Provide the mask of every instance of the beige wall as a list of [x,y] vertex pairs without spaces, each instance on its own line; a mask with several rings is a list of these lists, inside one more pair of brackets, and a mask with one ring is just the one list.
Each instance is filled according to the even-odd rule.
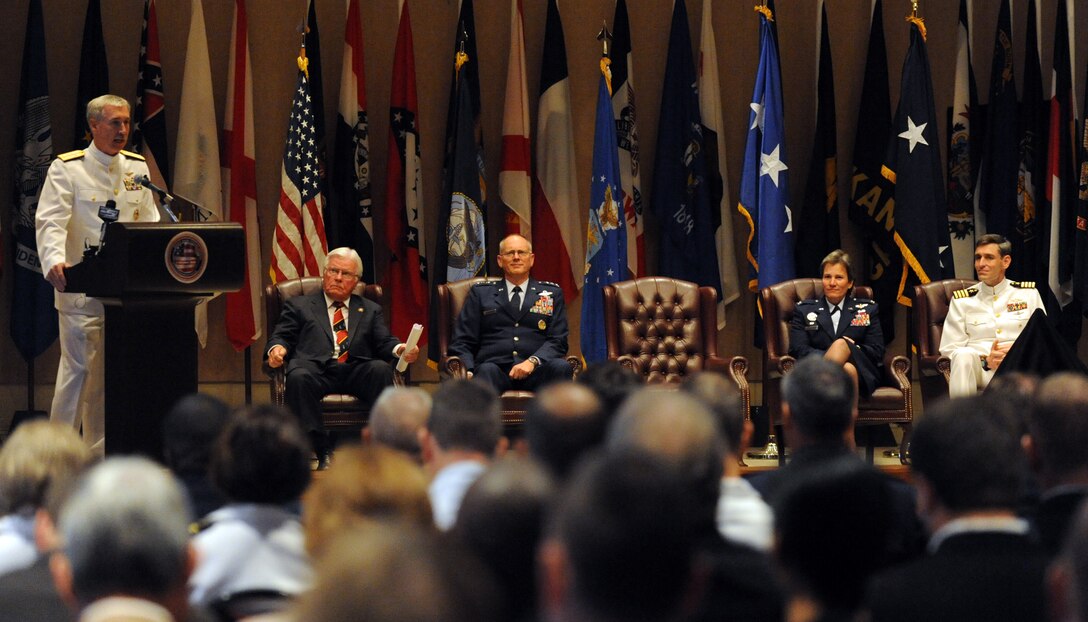
[[[296,29],[305,16],[306,0],[249,0],[262,258],[267,262],[278,194],[280,162],[295,75]],[[441,150],[458,0],[410,0],[413,18],[429,243],[434,246],[433,231],[440,191]],[[805,183],[813,130],[817,33],[815,0],[777,0],[792,196],[799,197]],[[717,0],[714,6],[731,198],[737,198],[745,129],[758,55],[758,21],[751,0]],[[845,219],[849,169],[866,48],[870,3],[866,0],[827,0],[837,105],[840,200],[845,248],[860,258],[860,245],[852,225]],[[579,179],[589,178],[599,46],[595,39],[603,19],[611,23],[614,0],[561,1],[571,78]],[[671,6],[669,0],[629,0],[642,151],[644,195],[649,196]],[[498,232],[501,215],[496,195],[509,32],[510,0],[475,0],[492,230]],[[397,14],[395,0],[361,0],[365,48],[375,206],[383,209],[388,97]],[[70,143],[81,34],[87,0],[44,0],[54,141],[58,149]],[[0,5],[0,130],[0,177],[0,196],[11,197],[11,161],[27,0],[4,0]],[[102,0],[112,91],[133,98],[143,0]],[[157,0],[170,141],[174,149],[191,0]],[[951,101],[957,6],[956,0],[923,0],[919,6],[927,24],[943,154],[946,140],[942,114]],[[201,355],[200,381],[239,401],[244,359],[225,340],[222,300],[211,305],[209,346]],[[9,266],[0,286],[0,422],[24,404],[25,366],[8,337],[11,288]],[[321,33],[327,126],[333,128],[344,32],[345,0],[316,0]],[[217,114],[221,122],[233,1],[203,0],[210,47]],[[752,348],[753,294],[729,306],[727,327],[720,336],[720,352],[745,355],[753,362],[753,378],[759,380],[759,351]],[[998,0],[974,0],[973,59],[981,99],[986,99]],[[908,40],[908,0],[883,1],[893,103],[898,99],[898,79]],[[546,1],[524,0],[530,103],[534,123]],[[1088,39],[1088,0],[1076,0],[1075,82],[1078,101],[1083,98]],[[1056,0],[1042,0],[1044,88],[1049,89]],[[38,408],[46,407],[58,355],[56,346],[37,360]],[[1026,0],[1014,0],[1017,80],[1021,78]],[[702,0],[688,0],[693,41],[698,42]],[[265,395],[257,351],[253,353],[257,396]],[[904,349],[905,309],[898,309],[900,330],[893,348]],[[740,218],[734,217],[737,246],[743,260],[744,231]],[[577,349],[577,302],[572,306],[572,348]],[[417,379],[434,379],[433,372],[420,364],[413,371]],[[10,232],[10,208],[0,210],[2,229]],[[651,239],[658,225],[651,215],[646,226]],[[578,188],[583,200],[588,200],[588,188]]]

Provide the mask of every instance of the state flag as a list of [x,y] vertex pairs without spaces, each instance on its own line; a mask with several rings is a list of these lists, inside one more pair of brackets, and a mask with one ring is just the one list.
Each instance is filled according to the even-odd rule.
[[946,121],[948,141],[947,191],[949,228],[956,276],[963,279],[973,279],[974,231],[975,191],[980,160],[983,125],[978,104],[976,84],[971,59],[970,23],[971,19],[969,0],[960,0],[958,25],[956,35],[955,79],[952,106],[948,110]]
[[1017,199],[1017,186],[1019,166],[1019,157],[1017,125],[1018,109],[1014,72],[1012,32],[1009,1],[1002,0],[994,40],[994,53],[991,67],[989,101],[987,108],[986,138],[979,176],[979,209],[985,216],[985,223],[979,223],[979,230],[1008,237],[1012,236],[1014,230]]
[[132,120],[132,135],[130,141],[130,149],[144,156],[149,169],[149,176],[152,182],[164,188],[170,187],[170,171],[168,153],[163,74],[160,60],[157,15],[154,0],[145,0],[136,94],[136,105]]
[[1039,252],[1039,234],[1038,211],[1045,198],[1039,191],[1046,172],[1046,155],[1045,142],[1047,130],[1040,63],[1038,29],[1039,20],[1038,7],[1035,0],[1028,0],[1025,42],[1024,74],[1021,99],[1019,105],[1018,127],[1019,159],[1018,168],[1016,222],[1011,238],[1014,260],[1008,272],[1011,279],[1033,281],[1040,284],[1047,282],[1047,267]]
[[81,46],[79,75],[77,85],[75,119],[72,148],[79,149],[86,147],[91,141],[90,129],[86,117],[86,106],[90,100],[110,92],[109,84],[108,63],[102,27],[100,0],[89,0],[86,11]]
[[611,64],[612,82],[612,104],[617,136],[620,179],[627,233],[628,278],[636,278],[647,275],[645,259],[643,201],[641,186],[641,172],[633,55],[627,6],[625,0],[616,0],[613,24],[613,43],[610,56],[616,61]]
[[530,133],[524,31],[524,17],[522,0],[511,0],[510,46],[507,64],[507,76],[502,127],[502,147],[498,186],[500,199],[507,208],[505,219],[505,234],[519,234],[528,239],[532,239],[531,225],[532,186]]

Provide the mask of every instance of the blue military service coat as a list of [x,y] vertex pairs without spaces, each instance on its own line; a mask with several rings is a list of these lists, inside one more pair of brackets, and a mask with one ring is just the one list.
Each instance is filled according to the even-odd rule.
[[565,356],[568,350],[568,327],[562,289],[554,283],[529,278],[526,284],[523,302],[519,312],[514,312],[509,303],[509,294],[504,280],[483,282],[474,285],[457,319],[449,352],[461,358],[467,369],[473,370],[482,362],[493,362],[505,371],[535,355],[543,362]]
[[852,360],[858,372],[860,396],[869,396],[880,383],[885,349],[878,313],[878,305],[870,299],[848,296],[843,300],[842,313],[836,332],[831,316],[829,305],[824,297],[803,300],[796,305],[789,332],[789,354],[797,359],[814,354],[823,355],[835,340],[847,336],[855,342],[852,346]]

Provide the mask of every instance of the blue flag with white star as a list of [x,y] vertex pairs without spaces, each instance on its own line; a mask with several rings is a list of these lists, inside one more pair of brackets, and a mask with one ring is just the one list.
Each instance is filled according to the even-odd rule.
[[615,126],[612,110],[608,69],[605,67],[599,82],[589,208],[588,213],[585,277],[582,299],[581,352],[588,363],[604,361],[607,357],[603,310],[603,286],[625,279],[627,272],[627,239],[625,222],[622,218],[623,210]]
[[739,210],[747,221],[749,228],[747,255],[749,266],[749,289],[755,292],[761,289],[795,277],[793,228],[789,202],[789,186],[779,59],[769,11],[760,15],[760,56],[752,102],[741,179]]
[[905,292],[908,279],[922,284],[955,276],[946,213],[946,205],[930,68],[924,34],[916,23],[912,23],[910,42],[902,72],[900,93],[901,97],[893,122],[885,164],[882,168],[883,177],[895,184],[894,239],[905,261],[898,294],[900,304],[910,305],[910,297]]

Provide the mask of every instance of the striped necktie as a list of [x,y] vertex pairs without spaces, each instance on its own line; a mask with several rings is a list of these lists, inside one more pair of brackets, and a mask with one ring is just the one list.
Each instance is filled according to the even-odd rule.
[[344,312],[344,304],[337,300],[333,305],[335,309],[333,317],[333,327],[338,355],[337,360],[341,363],[346,363],[348,358],[348,352],[346,346],[348,335]]

